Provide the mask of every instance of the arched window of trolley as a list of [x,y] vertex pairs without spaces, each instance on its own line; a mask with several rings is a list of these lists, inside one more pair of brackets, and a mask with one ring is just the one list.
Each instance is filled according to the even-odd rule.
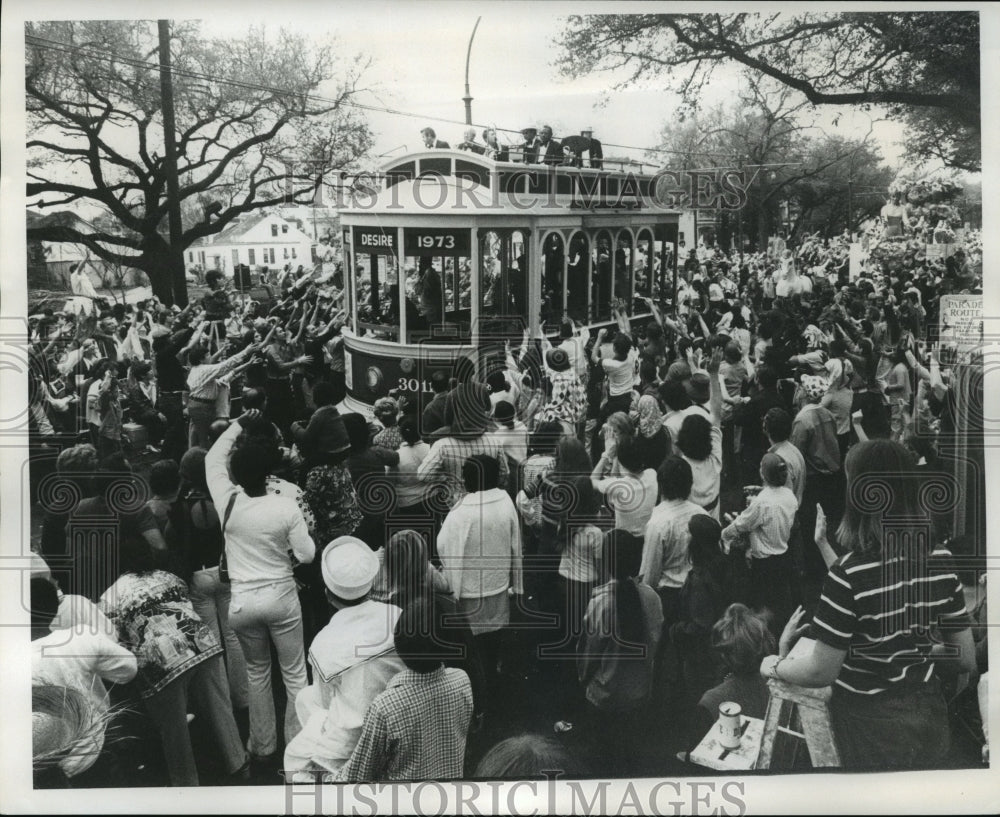
[[395,253],[395,229],[383,230],[377,227],[355,227],[352,235],[354,274],[351,278],[353,293],[351,307],[354,312],[354,325],[361,335],[396,341],[400,340],[399,331],[398,265]]
[[614,295],[615,302],[624,305],[627,313],[631,315],[648,311],[642,301],[637,304],[633,302],[633,262],[635,255],[631,230],[622,228],[618,233],[615,240],[615,252],[613,257]]
[[588,294],[590,290],[589,283],[591,262],[590,241],[585,232],[577,231],[570,236],[568,243],[567,268],[567,293],[566,306],[569,317],[581,323],[589,322]]
[[528,274],[529,254],[528,231],[517,229],[480,229],[479,240],[481,311],[480,336],[484,339],[491,336],[518,338],[528,324]]
[[611,233],[607,230],[601,230],[596,234],[591,254],[593,263],[591,278],[591,312],[594,321],[610,320],[612,313],[612,308],[615,297],[612,274],[613,239]]
[[[654,269],[656,252],[652,232],[647,229],[641,229],[638,233],[636,242],[635,281],[635,295],[637,304],[643,298],[651,298],[655,301]],[[643,300],[642,311],[648,311],[648,307]]]
[[559,232],[554,231],[545,235],[541,243],[540,308],[541,320],[547,333],[556,330],[565,310],[566,255],[563,237]]
[[469,228],[444,228],[404,227],[403,232],[405,283],[407,318],[407,341],[412,343],[424,339],[453,341],[468,335],[472,320],[471,307],[471,232]]

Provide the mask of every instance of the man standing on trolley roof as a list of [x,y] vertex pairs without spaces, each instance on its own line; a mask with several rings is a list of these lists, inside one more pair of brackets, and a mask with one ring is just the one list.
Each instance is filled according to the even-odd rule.
[[589,165],[591,168],[600,169],[603,167],[603,151],[601,142],[593,137],[593,128],[588,126],[581,131],[581,136],[590,141],[589,149],[587,149]]
[[450,147],[449,143],[436,139],[436,134],[433,128],[427,126],[421,132],[425,147],[429,149],[449,149]]
[[589,167],[599,169],[603,167],[603,155],[601,143],[592,137],[593,129],[588,127],[580,132],[580,136],[567,136],[562,142],[563,150],[568,164],[574,167],[580,168],[584,167],[584,154],[587,154]]

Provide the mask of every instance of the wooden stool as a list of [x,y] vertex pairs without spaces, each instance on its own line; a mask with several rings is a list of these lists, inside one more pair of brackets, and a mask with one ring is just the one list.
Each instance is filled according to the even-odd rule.
[[[831,687],[817,688],[807,688],[772,679],[768,683],[770,696],[766,714],[760,752],[756,765],[756,769],[770,769],[778,733],[788,734],[805,741],[813,767],[840,767],[840,760],[831,725],[829,703],[832,693]],[[798,713],[802,727],[802,733],[781,725],[781,717],[788,703],[793,711]]]

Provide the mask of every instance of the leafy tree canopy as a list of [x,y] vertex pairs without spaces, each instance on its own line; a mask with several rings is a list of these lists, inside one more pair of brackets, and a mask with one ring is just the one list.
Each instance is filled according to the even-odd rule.
[[717,65],[730,62],[799,91],[811,105],[879,106],[909,127],[908,151],[916,159],[940,158],[948,167],[973,171],[980,169],[980,85],[979,16],[975,11],[862,13],[598,15],[573,16],[556,43],[560,46],[559,67],[566,76],[579,76],[600,71],[623,72],[617,89],[641,82],[663,82],[682,95],[687,106],[694,110]]
[[783,202],[797,214],[792,231],[819,220],[827,233],[838,233],[846,227],[855,228],[868,213],[881,207],[894,172],[883,164],[881,154],[868,138],[856,139],[827,134],[811,126],[803,111],[810,104],[800,100],[794,92],[778,83],[751,80],[746,90],[730,104],[699,111],[678,125],[671,122],[661,130],[661,147],[670,153],[666,168],[681,170],[717,168],[743,169],[748,180],[747,202],[740,219],[746,234],[755,234],[761,247],[775,228]]
[[[339,66],[330,47],[319,48],[292,34],[252,28],[244,39],[212,40],[201,35],[197,22],[173,23],[171,37],[180,200],[186,214],[180,249],[220,231],[244,213],[284,203],[310,203],[322,174],[348,168],[373,144],[367,123],[351,104],[365,66],[360,58]],[[27,230],[29,240],[70,241],[84,244],[105,261],[137,267],[149,274],[155,293],[170,301],[171,262],[166,235],[168,204],[156,23],[148,21],[29,22],[26,27],[27,199],[41,207],[86,203],[110,213],[114,220],[97,233],[82,234],[66,226],[52,225]],[[212,217],[190,218],[211,203]]]

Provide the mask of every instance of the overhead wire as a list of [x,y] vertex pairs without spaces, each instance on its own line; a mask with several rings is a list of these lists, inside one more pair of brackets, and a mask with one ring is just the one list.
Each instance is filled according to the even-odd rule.
[[[320,104],[344,106],[367,111],[466,127],[470,124],[458,119],[416,113],[395,108],[370,104],[347,99],[334,99],[316,94],[305,93],[241,80],[225,78],[174,66],[170,69],[174,75],[259,92],[265,92],[281,96],[292,96]],[[26,41],[40,48],[71,54],[80,54],[102,60],[116,60],[124,64],[156,71],[160,70],[159,63],[118,54],[104,50],[97,50],[27,33]],[[601,141],[604,146],[643,152],[647,154],[669,154],[685,156],[694,155],[734,159],[735,153],[704,151],[683,151],[664,148],[654,148],[605,142]],[[488,126],[504,133],[519,134],[522,129]]]

